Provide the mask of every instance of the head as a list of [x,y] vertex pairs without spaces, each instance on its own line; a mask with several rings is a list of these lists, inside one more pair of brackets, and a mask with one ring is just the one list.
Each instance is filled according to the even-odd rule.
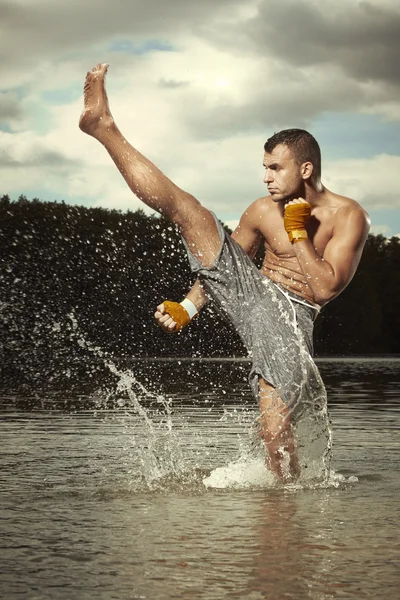
[[304,197],[307,186],[311,186],[317,191],[321,189],[321,155],[319,145],[313,136],[305,130],[297,129],[288,129],[277,133],[267,140],[264,146],[264,165],[266,169],[266,174],[264,180],[268,187],[274,201],[286,201],[297,196]]

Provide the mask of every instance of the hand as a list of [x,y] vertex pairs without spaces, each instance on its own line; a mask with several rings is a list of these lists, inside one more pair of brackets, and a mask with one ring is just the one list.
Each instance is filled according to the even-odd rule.
[[306,200],[301,197],[300,197],[292,200],[287,203],[286,202],[285,208],[290,205],[299,204],[303,203],[304,204],[309,204]]
[[284,227],[288,234],[289,240],[293,243],[308,237],[306,229],[306,224],[311,215],[311,206],[307,201],[302,198],[298,198],[286,203],[284,211]]
[[167,300],[158,306],[154,316],[159,326],[168,333],[172,333],[180,331],[184,327],[192,320],[188,312],[182,304],[172,301]]
[[171,333],[175,332],[177,324],[173,319],[170,314],[166,312],[166,309],[164,303],[161,303],[158,307],[154,315],[158,326],[160,326],[165,332]]

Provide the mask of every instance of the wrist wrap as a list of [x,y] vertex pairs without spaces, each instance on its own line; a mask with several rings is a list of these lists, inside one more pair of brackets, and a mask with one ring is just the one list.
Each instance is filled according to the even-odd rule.
[[[166,300],[163,302],[165,309],[166,313],[168,313],[175,322],[176,326],[174,330],[168,333],[175,333],[179,331],[184,327],[189,324],[193,317],[197,314],[197,310],[195,306],[189,299],[185,298],[181,303],[173,302],[175,301]],[[167,330],[164,331],[168,332]]]
[[284,227],[288,235],[290,242],[293,243],[300,241],[302,239],[307,239],[308,235],[306,229],[306,224],[311,215],[311,205],[307,202],[302,202],[302,203],[286,205],[284,212]]

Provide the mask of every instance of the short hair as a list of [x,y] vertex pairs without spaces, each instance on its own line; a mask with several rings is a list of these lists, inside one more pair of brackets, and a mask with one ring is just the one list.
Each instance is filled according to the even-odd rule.
[[311,178],[314,183],[319,182],[321,177],[321,153],[319,145],[315,138],[311,134],[305,130],[299,129],[287,129],[276,133],[267,140],[264,146],[265,153],[271,153],[278,144],[283,144],[289,147],[293,152],[296,162],[300,165],[306,162],[311,162],[313,166],[313,173]]

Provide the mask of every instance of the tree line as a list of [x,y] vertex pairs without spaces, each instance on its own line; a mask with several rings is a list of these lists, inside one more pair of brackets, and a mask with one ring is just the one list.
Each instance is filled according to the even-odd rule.
[[[60,202],[43,202],[36,198],[30,201],[23,195],[15,202],[5,195],[0,198],[0,281],[1,365],[3,382],[51,380],[61,369],[65,377],[75,379],[86,369],[87,341],[98,350],[91,351],[93,359],[100,355],[126,358],[182,356],[245,356],[246,352],[234,330],[215,313],[211,305],[181,334],[166,334],[155,325],[153,314],[156,306],[164,299],[181,300],[194,281],[179,234],[173,225],[160,216],[147,215],[141,210],[127,212],[70,205]],[[360,265],[354,279],[339,298],[324,308],[316,322],[315,347],[317,355],[337,355],[383,353],[400,353],[400,312],[397,305],[400,292],[400,239],[387,239],[381,235],[369,235]],[[255,259],[261,263],[262,251]]]

